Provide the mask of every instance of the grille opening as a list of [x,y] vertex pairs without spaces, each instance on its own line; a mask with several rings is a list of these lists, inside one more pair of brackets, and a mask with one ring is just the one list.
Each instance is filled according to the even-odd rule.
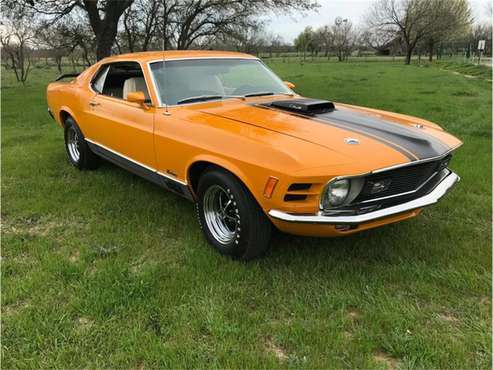
[[294,183],[289,186],[288,191],[301,191],[311,189],[309,188],[313,185],[310,183]]
[[306,200],[307,196],[308,195],[298,194],[286,194],[284,197],[284,201],[299,201]]
[[[412,166],[409,166],[365,177],[365,184],[361,192],[355,200],[355,203],[366,201],[383,197],[391,196],[416,190],[417,189],[443,168],[445,168],[450,160],[450,155],[440,160],[428,162]],[[382,191],[378,192],[373,192],[373,185],[377,182],[384,182],[389,181],[389,186]]]

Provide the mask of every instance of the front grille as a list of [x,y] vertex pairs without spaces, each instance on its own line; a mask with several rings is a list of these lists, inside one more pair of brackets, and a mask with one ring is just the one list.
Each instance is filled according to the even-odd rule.
[[[450,160],[450,155],[440,160],[423,163],[412,166],[408,166],[370,175],[365,178],[365,182],[360,193],[352,203],[357,203],[366,202],[377,199],[394,196],[399,194],[411,192],[416,190],[431,178],[435,174],[447,166]],[[384,188],[379,191],[376,188],[379,184]]]

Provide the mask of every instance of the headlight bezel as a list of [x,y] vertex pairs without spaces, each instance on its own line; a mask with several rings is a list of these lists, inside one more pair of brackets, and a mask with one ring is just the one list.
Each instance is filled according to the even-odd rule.
[[[352,202],[360,193],[363,187],[364,183],[364,176],[337,176],[328,181],[324,187],[323,187],[320,199],[320,210],[327,210],[340,208],[346,206]],[[344,199],[340,204],[334,205],[328,201],[330,186],[336,183],[343,181],[348,181],[348,189],[346,195]]]
[[325,187],[322,201],[322,205],[324,209],[336,208],[342,206],[345,202],[350,192],[351,183],[349,179],[345,178],[341,178],[339,179],[335,179],[329,182]]

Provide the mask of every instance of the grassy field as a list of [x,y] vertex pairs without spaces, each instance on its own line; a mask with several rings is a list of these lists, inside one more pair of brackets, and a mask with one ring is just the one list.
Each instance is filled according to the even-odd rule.
[[80,172],[69,165],[64,152],[62,132],[47,115],[44,92],[46,84],[57,74],[51,69],[35,69],[27,87],[18,86],[9,72],[2,73],[2,317],[2,368],[275,368],[279,367],[302,368],[491,368],[491,84],[480,72],[475,80],[432,66],[420,67],[389,63],[284,63],[273,61],[268,63],[282,78],[294,82],[301,94],[412,114],[435,121],[465,141],[451,164],[464,180],[438,205],[425,211],[419,218],[342,239],[315,239],[275,235],[269,256],[245,265],[219,256],[206,244],[196,223],[193,205],[108,163],[93,172]]

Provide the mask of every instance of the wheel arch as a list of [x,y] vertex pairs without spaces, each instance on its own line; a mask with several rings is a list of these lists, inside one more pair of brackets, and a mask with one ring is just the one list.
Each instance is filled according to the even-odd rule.
[[66,119],[70,117],[76,122],[77,122],[76,116],[75,115],[71,109],[65,106],[62,106],[59,111],[58,117],[59,119],[59,121],[62,127],[65,127],[65,123]]
[[259,201],[258,196],[254,190],[253,192],[253,185],[244,172],[236,165],[227,160],[213,156],[202,156],[192,160],[188,166],[186,171],[188,184],[189,184],[194,197],[196,197],[196,192],[200,176],[210,167],[216,167],[225,170],[233,175],[245,186],[262,209],[262,203]]

